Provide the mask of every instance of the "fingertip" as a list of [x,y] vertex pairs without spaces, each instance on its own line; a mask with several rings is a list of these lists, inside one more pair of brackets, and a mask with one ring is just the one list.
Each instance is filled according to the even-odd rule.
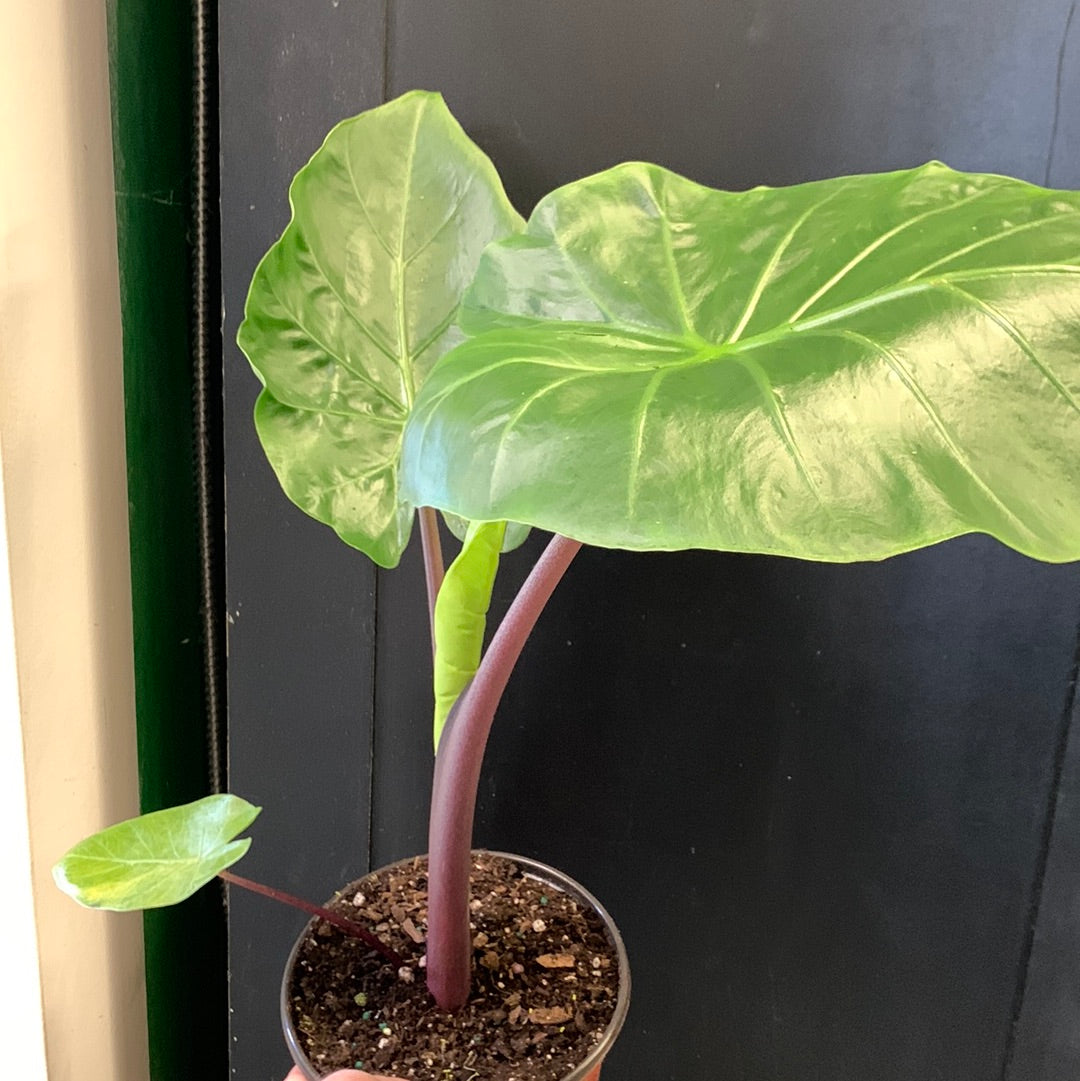
[[[377,1077],[366,1072],[353,1069],[343,1069],[326,1076],[322,1081],[397,1081],[392,1078]],[[305,1078],[299,1067],[294,1066],[287,1076],[283,1081],[305,1081]]]

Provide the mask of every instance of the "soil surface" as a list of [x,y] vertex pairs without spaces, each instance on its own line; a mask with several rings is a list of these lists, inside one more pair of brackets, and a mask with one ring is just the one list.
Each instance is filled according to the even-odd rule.
[[586,1056],[601,1037],[615,1010],[619,977],[615,951],[598,916],[571,897],[529,877],[509,860],[478,852],[472,873],[473,995],[461,1012],[449,1015],[438,1008],[426,990],[424,943],[427,914],[426,859],[420,858],[346,887],[327,907],[369,927],[407,963],[400,973],[363,943],[321,920],[299,951],[291,989],[293,1020],[311,1063],[324,1074],[350,1067],[422,1081],[559,1081]]

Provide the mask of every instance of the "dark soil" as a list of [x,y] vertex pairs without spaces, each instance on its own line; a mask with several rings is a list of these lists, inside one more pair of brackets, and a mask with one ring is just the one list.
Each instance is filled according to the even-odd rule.
[[617,959],[600,918],[573,898],[527,876],[511,861],[478,852],[472,877],[473,995],[460,1013],[448,1015],[437,1007],[425,988],[424,946],[427,912],[426,859],[419,858],[346,887],[327,907],[369,926],[407,962],[401,974],[363,943],[321,920],[299,951],[291,989],[293,1020],[311,1063],[324,1074],[350,1067],[422,1081],[559,1081],[586,1056],[601,1037],[614,1012],[618,991]]

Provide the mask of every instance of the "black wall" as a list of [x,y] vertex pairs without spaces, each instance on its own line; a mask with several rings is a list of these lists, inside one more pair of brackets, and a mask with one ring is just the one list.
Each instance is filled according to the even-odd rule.
[[[638,555],[585,550],[556,594],[507,693],[485,767],[477,841],[561,865],[604,899],[623,928],[636,974],[629,1025],[604,1071],[608,1081],[1066,1081],[1080,1076],[1080,737],[1069,740],[1080,614],[1080,568],[1039,566],[982,538],[967,538],[884,563],[841,567],[708,553]],[[257,448],[249,416],[258,386],[233,342],[253,265],[288,221],[287,182],[334,122],[415,86],[442,90],[466,128],[493,157],[522,212],[552,186],[631,157],[654,160],[712,185],[734,188],[913,165],[928,159],[1080,187],[1080,40],[1068,39],[1069,0],[755,0],[530,0],[233,1],[221,6],[222,208],[225,324],[231,789],[264,806],[247,866],[252,875],[318,897],[371,866],[424,849],[430,765],[428,645],[417,552],[395,572],[380,572],[286,503]],[[277,980],[286,949],[303,921],[258,899],[233,896],[231,921],[233,1075],[246,1081],[279,1081],[289,1064],[276,1024]],[[538,550],[539,537],[506,561],[495,607],[502,608]]]

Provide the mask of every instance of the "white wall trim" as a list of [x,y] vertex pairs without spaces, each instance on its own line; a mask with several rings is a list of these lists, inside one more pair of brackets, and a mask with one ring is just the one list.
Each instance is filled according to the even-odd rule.
[[[16,670],[14,632],[5,523],[0,514],[0,819],[6,826],[0,833],[0,865],[9,871],[4,906],[5,925],[11,929],[10,950],[6,964],[8,981],[20,993],[6,997],[6,1021],[19,1036],[9,1049],[6,1068],[23,1081],[44,1081],[46,1075],[44,1028],[30,855],[29,827]],[[0,508],[3,504],[2,449],[0,445]]]
[[[82,910],[52,885],[51,864],[83,835],[138,812],[121,344],[113,185],[105,0],[40,0],[5,5],[0,23],[0,373],[0,429],[21,733],[48,1076],[54,1081],[143,1081],[148,1075],[141,917]],[[0,663],[10,660],[0,644]]]

